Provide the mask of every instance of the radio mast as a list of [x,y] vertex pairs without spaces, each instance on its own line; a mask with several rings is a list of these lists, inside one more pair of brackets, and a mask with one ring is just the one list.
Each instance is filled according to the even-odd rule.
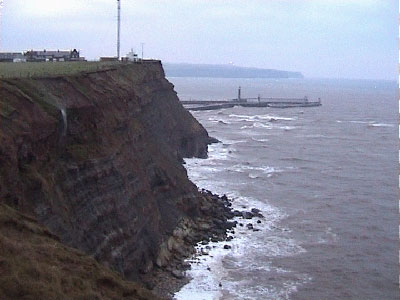
[[118,6],[118,16],[117,33],[117,55],[118,61],[120,58],[120,42],[121,24],[121,1],[119,0],[117,0]]
[[2,29],[2,14],[3,2],[4,1],[0,0],[0,51],[2,47],[1,31]]

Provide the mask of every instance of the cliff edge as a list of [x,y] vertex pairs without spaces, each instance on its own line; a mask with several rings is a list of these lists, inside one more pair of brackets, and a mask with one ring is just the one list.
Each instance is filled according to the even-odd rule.
[[186,171],[179,162],[184,157],[207,157],[207,145],[211,140],[206,131],[180,104],[172,84],[166,80],[161,63],[153,62],[145,64],[118,64],[110,69],[68,76],[4,79],[0,81],[0,202],[22,213],[33,216],[66,244],[94,257],[101,263],[122,274],[125,278],[138,280],[141,274],[151,272],[155,265],[161,267],[166,264],[174,247],[174,236],[184,237],[179,231],[201,214],[200,202],[204,198],[187,178]]

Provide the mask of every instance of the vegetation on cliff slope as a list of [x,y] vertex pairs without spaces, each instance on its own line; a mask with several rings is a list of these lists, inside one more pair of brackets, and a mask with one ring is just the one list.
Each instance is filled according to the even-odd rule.
[[[9,225],[1,235],[2,255],[2,263],[7,269],[0,266],[1,290],[0,299],[22,299],[27,292],[26,299],[123,299],[123,294],[130,296],[129,287],[109,271],[106,279],[102,279],[103,269],[92,260],[67,246],[75,248],[95,258],[97,262],[116,271],[124,278],[147,284],[152,272],[167,266],[174,255],[167,246],[182,220],[192,221],[201,215],[200,195],[195,185],[189,181],[185,169],[179,162],[184,157],[205,157],[210,139],[206,131],[180,103],[172,84],[166,78],[160,62],[144,64],[121,64],[111,70],[81,73],[69,76],[0,79],[0,202],[22,213],[34,216],[43,225],[59,237],[64,246],[42,229],[28,230],[17,222],[19,216],[2,222]],[[13,211],[3,208],[4,218]],[[103,291],[107,287],[109,294]]]
[[5,205],[0,203],[0,299],[4,300],[13,299],[61,300],[65,299],[72,300],[78,299],[87,300],[98,299],[105,300],[112,299],[141,300],[159,299],[148,291],[140,287],[135,283],[122,280],[120,276],[101,265],[92,258],[75,249],[66,246],[59,242],[58,238],[51,233],[44,227],[40,225],[31,217],[24,215]]

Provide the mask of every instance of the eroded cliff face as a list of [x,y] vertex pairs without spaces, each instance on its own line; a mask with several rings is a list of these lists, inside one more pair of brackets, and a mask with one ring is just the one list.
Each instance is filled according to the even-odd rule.
[[0,201],[22,212],[33,215],[65,243],[94,256],[99,261],[123,274],[126,278],[137,279],[139,272],[147,273],[163,254],[159,247],[166,243],[178,225],[199,215],[199,194],[196,187],[187,179],[186,171],[178,161],[183,156],[205,157],[210,139],[202,126],[181,106],[171,83],[166,80],[160,63],[118,65],[111,70],[64,77],[0,80]]
[[102,266],[91,257],[77,250],[64,245],[50,232],[30,217],[22,214],[4,204],[0,204],[0,299],[4,300],[27,299],[54,300],[100,300],[154,300],[158,299],[155,295],[142,288],[136,283],[123,280],[120,275]]

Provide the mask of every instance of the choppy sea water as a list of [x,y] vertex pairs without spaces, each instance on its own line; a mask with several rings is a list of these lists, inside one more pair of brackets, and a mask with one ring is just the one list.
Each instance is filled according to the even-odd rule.
[[[189,176],[198,186],[220,194],[226,194],[234,199],[233,207],[241,210],[259,208],[267,219],[259,225],[253,220],[239,221],[245,224],[250,222],[261,231],[254,232],[239,226],[231,242],[214,244],[209,256],[202,256],[199,263],[193,263],[189,274],[194,279],[176,294],[176,299],[279,299],[308,300],[341,299],[399,299],[398,205],[397,192],[398,176],[397,87],[395,82],[320,80],[203,79],[187,78],[170,78],[181,99],[215,99],[234,98],[238,85],[242,86],[242,96],[301,97],[306,95],[311,99],[322,98],[323,107],[282,109],[262,108],[235,108],[192,113],[213,136],[223,142],[209,146],[209,159],[186,159],[186,166]],[[228,243],[233,247],[227,251],[221,247]]]

